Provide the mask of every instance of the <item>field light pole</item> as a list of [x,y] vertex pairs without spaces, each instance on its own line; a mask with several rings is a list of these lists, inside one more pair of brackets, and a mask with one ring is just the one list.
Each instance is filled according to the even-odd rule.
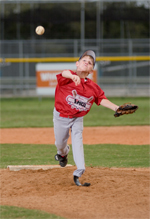
[[4,3],[1,3],[1,21],[0,19],[1,25],[1,39],[4,40],[4,14],[5,8],[3,7],[5,7]]
[[82,50],[84,50],[84,46],[85,32],[85,3],[83,2],[81,2],[81,32],[80,30],[81,34],[81,37],[80,35],[81,41],[81,46]]
[[100,53],[102,53],[102,47],[100,50],[99,46],[100,48],[100,40],[104,39],[103,38],[103,23],[101,17],[102,12],[103,14],[103,1],[101,2],[102,1],[97,1],[96,6],[97,6],[96,9],[97,7],[96,12],[96,34],[97,42],[96,47],[98,48],[97,51],[97,56],[100,56]]

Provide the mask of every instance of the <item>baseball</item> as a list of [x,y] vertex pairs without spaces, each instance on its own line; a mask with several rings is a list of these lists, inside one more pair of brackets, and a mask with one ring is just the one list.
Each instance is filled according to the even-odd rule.
[[37,33],[35,34],[42,35],[43,35],[45,31],[44,27],[42,26],[37,26],[35,32]]

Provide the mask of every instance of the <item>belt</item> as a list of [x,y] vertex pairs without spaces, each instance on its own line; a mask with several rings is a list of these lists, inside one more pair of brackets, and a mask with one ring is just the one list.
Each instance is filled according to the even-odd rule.
[[69,116],[61,114],[58,116],[66,118],[76,118],[73,116]]

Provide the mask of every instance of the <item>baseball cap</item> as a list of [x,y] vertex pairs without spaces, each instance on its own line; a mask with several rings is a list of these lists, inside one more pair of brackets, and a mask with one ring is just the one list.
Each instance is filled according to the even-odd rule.
[[87,55],[91,56],[93,58],[94,62],[94,66],[95,66],[96,58],[95,52],[91,50],[89,50],[85,51],[80,57],[79,60],[83,57]]

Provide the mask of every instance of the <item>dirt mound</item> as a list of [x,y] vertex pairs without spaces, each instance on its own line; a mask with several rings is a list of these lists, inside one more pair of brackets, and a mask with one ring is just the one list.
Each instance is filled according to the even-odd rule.
[[1,204],[6,205],[10,205],[34,209],[38,209],[72,219],[122,219],[149,219],[149,183],[150,177],[148,169],[141,170],[131,169],[124,170],[105,168],[97,168],[87,167],[84,175],[80,178],[81,183],[88,182],[92,183],[90,187],[77,187],[74,183],[72,174],[76,167],[73,166],[60,169],[42,170],[35,171],[31,170],[23,170],[16,172],[12,172],[8,170],[0,170],[2,182],[1,183]]

